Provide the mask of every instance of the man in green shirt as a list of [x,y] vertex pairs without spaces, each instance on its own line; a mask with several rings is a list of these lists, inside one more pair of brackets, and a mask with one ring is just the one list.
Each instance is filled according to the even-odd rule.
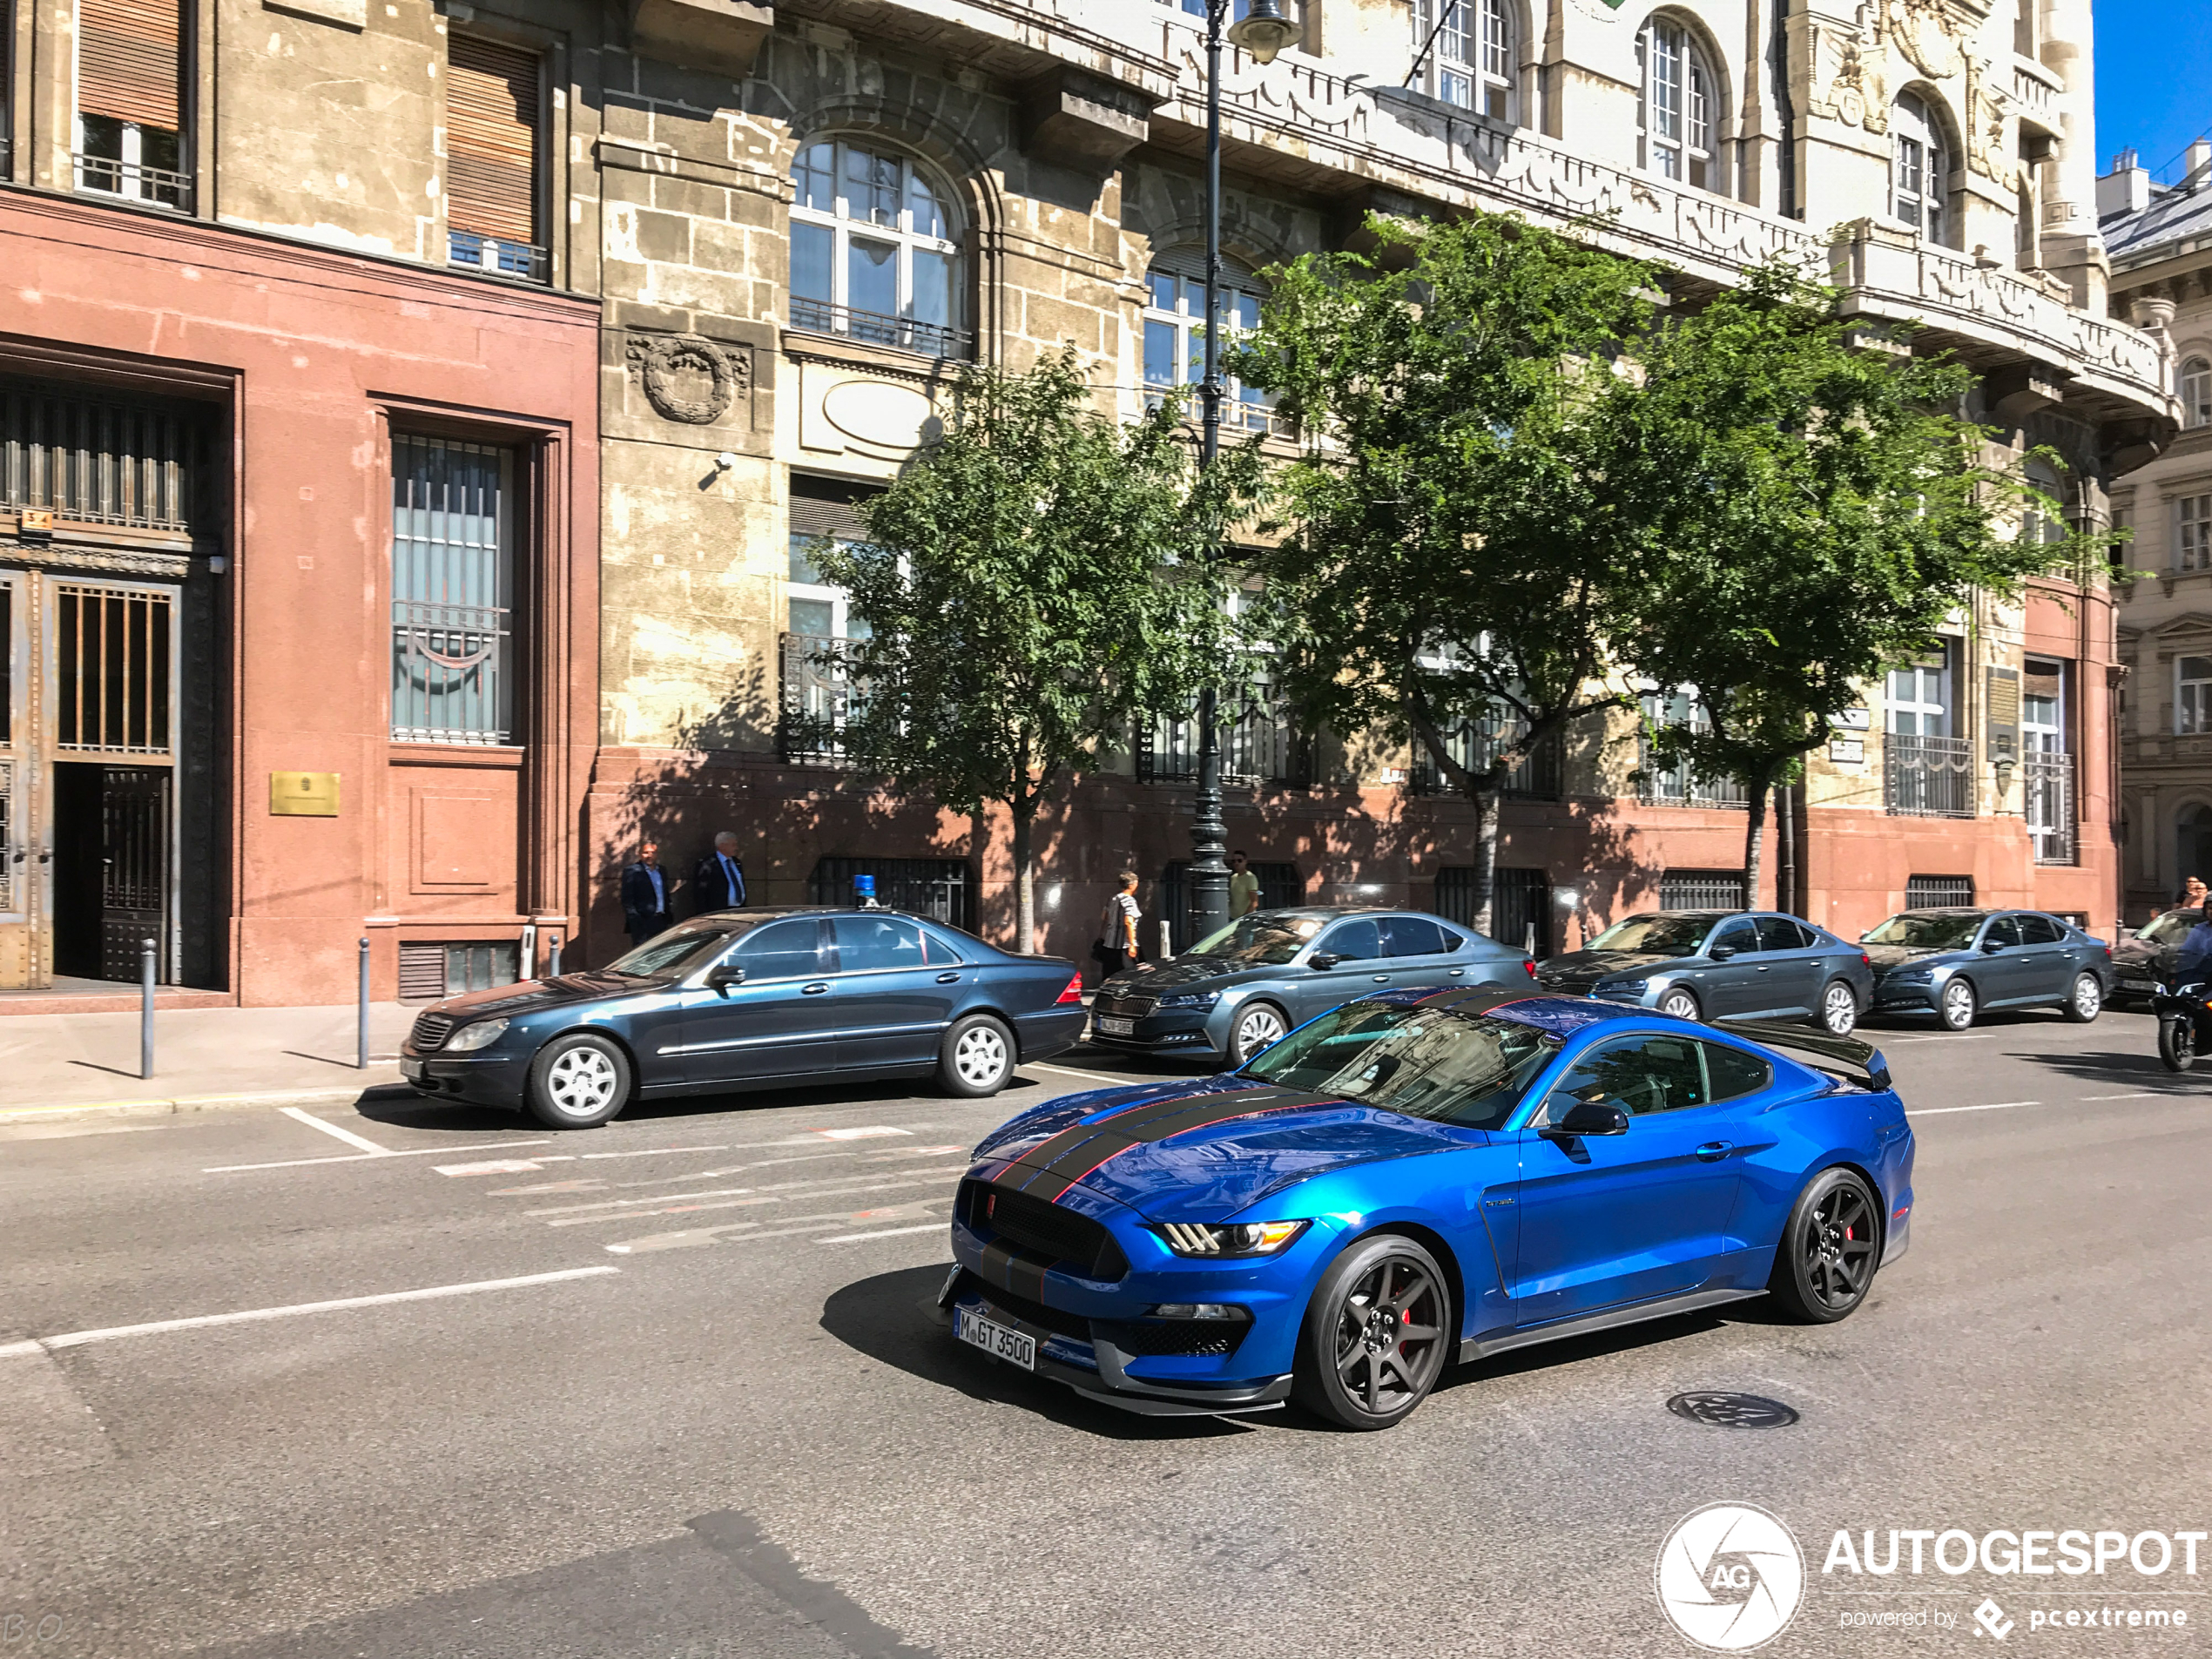
[[1238,850],[1231,853],[1230,860],[1229,910],[1232,921],[1258,910],[1259,907],[1259,880],[1251,869],[1246,853]]

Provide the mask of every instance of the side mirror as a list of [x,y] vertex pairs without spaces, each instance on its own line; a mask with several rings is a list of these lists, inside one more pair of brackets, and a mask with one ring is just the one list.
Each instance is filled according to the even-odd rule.
[[717,964],[709,970],[705,978],[705,984],[718,992],[725,990],[731,986],[742,983],[745,977],[743,967],[734,962],[724,962]]
[[1308,967],[1314,971],[1325,971],[1333,968],[1343,960],[1339,955],[1328,953],[1317,953],[1308,958]]
[[1540,1128],[1540,1136],[1555,1141],[1566,1141],[1592,1136],[1614,1136],[1626,1134],[1630,1122],[1626,1112],[1615,1106],[1596,1102],[1581,1102],[1575,1105],[1560,1123]]
[[2006,948],[2001,941],[1994,938],[1983,940],[1979,948],[1983,954],[1993,954]]
[[1716,946],[1706,952],[1710,959],[1715,961],[1725,961],[1731,959],[1738,954],[1736,948],[1724,946]]

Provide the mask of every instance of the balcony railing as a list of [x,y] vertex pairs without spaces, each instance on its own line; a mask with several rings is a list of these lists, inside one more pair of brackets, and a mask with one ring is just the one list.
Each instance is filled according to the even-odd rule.
[[190,174],[79,152],[74,157],[78,189],[111,196],[189,213],[192,209],[193,186]]
[[1748,792],[1742,783],[1736,779],[1707,777],[1697,774],[1685,759],[1665,760],[1655,756],[1648,742],[1641,748],[1638,799],[1646,804],[1706,808],[1744,808],[1748,804]]
[[856,705],[857,690],[844,663],[852,642],[842,638],[787,633],[780,637],[781,693],[778,732],[779,755],[787,763],[840,764],[847,759],[840,735]]
[[462,230],[448,231],[448,264],[454,267],[477,270],[523,280],[542,283],[550,281],[549,249]]
[[837,305],[794,294],[791,300],[791,325],[794,329],[836,335],[941,358],[964,358],[972,354],[974,336],[969,331]]
[[[1512,798],[1558,800],[1562,792],[1563,747],[1555,737],[1541,743],[1507,774],[1504,793]],[[1447,739],[1453,761],[1475,772],[1488,769],[1502,739],[1493,732],[1470,725],[1462,727]],[[1405,786],[1406,793],[1415,796],[1440,796],[1456,794],[1458,789],[1422,745],[1417,743]]]
[[1966,738],[1888,733],[1884,739],[1885,766],[1885,806],[1892,815],[1965,817],[1974,816],[1972,745]]
[[2039,865],[2072,865],[2077,862],[2074,757],[2067,752],[2027,753],[2023,761],[2026,820]]
[[[1237,711],[1224,709],[1219,736],[1223,784],[1227,786],[1310,787],[1313,775],[1313,743],[1310,734],[1301,732],[1264,692]],[[1160,716],[1137,727],[1134,743],[1136,777],[1143,783],[1194,783],[1197,780],[1200,734],[1195,718]]]

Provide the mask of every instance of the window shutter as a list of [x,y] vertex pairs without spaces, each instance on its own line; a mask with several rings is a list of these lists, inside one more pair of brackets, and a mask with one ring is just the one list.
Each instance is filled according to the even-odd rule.
[[864,541],[867,535],[858,503],[881,492],[879,487],[793,474],[791,479],[790,530],[793,536],[817,536],[848,541]]
[[80,0],[78,19],[78,111],[171,132],[180,132],[181,0]]
[[450,37],[447,86],[448,212],[449,228],[525,245],[536,244],[536,172],[540,103],[539,58],[524,50],[459,35]]

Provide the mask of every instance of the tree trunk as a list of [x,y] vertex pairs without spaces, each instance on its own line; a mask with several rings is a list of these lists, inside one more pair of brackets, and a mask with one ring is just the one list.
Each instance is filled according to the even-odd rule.
[[1764,776],[1750,786],[1744,854],[1744,904],[1747,908],[1759,908],[1767,799],[1770,785]]
[[1476,813],[1474,858],[1474,878],[1470,926],[1479,934],[1492,937],[1494,905],[1494,886],[1501,789],[1478,787],[1470,797]]
[[1012,851],[1017,893],[1017,954],[1035,954],[1034,873],[1032,867],[1032,835],[1035,800],[1024,791],[1010,804],[1012,817]]
[[1776,819],[1776,909],[1797,914],[1797,844],[1794,794],[1787,784],[1777,785],[1774,792]]

